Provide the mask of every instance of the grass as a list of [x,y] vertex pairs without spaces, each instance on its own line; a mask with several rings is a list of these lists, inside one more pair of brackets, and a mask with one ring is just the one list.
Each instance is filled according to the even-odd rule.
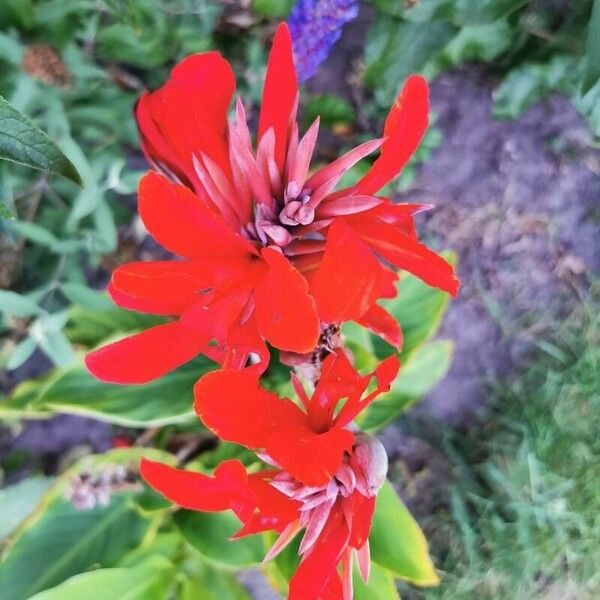
[[439,588],[429,591],[402,590],[403,599],[424,598],[428,600],[497,599],[530,599],[583,600],[600,597],[600,422],[600,297],[597,288],[586,304],[559,327],[554,340],[543,344],[539,355],[523,374],[493,390],[492,415],[486,423],[467,431],[445,431],[442,436],[444,449],[455,465],[456,481],[448,492],[448,510],[434,515],[424,522],[438,567],[442,570],[443,582]]

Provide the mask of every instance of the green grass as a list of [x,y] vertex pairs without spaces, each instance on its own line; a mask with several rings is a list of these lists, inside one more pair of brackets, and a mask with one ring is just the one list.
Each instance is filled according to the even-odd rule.
[[435,514],[424,522],[437,566],[442,570],[443,582],[439,588],[425,592],[403,589],[403,598],[452,599],[530,599],[583,600],[600,597],[600,423],[600,298],[597,289],[584,306],[559,326],[554,341],[542,343],[539,355],[523,374],[493,390],[493,414],[485,424],[467,431],[445,431],[442,444],[455,465],[456,483],[448,492],[448,511]]

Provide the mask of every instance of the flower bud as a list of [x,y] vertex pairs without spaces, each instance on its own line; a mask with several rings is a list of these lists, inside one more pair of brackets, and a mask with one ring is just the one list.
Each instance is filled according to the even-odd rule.
[[388,461],[386,452],[380,441],[375,436],[362,432],[355,435],[356,442],[349,463],[355,473],[357,480],[357,489],[365,496],[370,497],[375,495],[385,482],[388,468]]

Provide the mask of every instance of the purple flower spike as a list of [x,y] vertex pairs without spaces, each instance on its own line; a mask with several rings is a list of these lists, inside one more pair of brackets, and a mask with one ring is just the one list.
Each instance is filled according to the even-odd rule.
[[299,80],[301,84],[314,75],[319,65],[326,59],[335,43],[341,35],[342,26],[358,17],[358,0],[298,0],[287,19],[293,40],[295,64]]

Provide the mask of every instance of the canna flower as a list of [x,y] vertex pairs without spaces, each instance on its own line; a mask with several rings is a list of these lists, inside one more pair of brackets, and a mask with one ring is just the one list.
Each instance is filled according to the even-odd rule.
[[[170,80],[161,88],[140,98],[136,112],[143,150],[153,170],[140,182],[138,203],[141,218],[154,240],[184,260],[130,263],[115,269],[108,290],[117,306],[177,318],[88,354],[87,367],[99,379],[119,383],[142,383],[155,379],[202,353],[228,368],[243,368],[251,358],[253,370],[263,372],[270,358],[264,341],[283,351],[300,355],[312,352],[326,327],[354,319],[399,348],[402,336],[397,322],[375,302],[395,294],[396,269],[405,269],[430,284],[455,295],[459,285],[449,264],[418,241],[412,216],[427,206],[395,203],[375,194],[403,168],[421,139],[428,121],[428,93],[425,79],[410,76],[387,118],[383,138],[366,142],[329,164],[312,172],[310,166],[318,135],[318,119],[301,138],[296,120],[298,89],[289,30],[283,23],[276,33],[269,59],[258,125],[258,141],[254,149],[242,102],[238,98],[234,118],[228,121],[228,111],[235,89],[234,75],[228,63],[216,51],[190,56],[173,69]],[[367,174],[352,188],[335,189],[345,172],[377,148],[381,153]]]
[[[173,502],[187,509],[208,512],[232,509],[243,525],[233,538],[274,530],[280,535],[265,557],[265,561],[272,559],[288,545],[300,531],[304,530],[299,549],[301,562],[290,582],[289,600],[352,599],[352,564],[355,557],[361,575],[366,582],[369,576],[370,558],[368,539],[377,492],[386,480],[387,456],[378,439],[363,433],[355,433],[349,429],[351,423],[380,393],[387,391],[400,366],[396,357],[387,358],[372,374],[362,377],[353,369],[345,355],[340,352],[329,355],[323,366],[323,373],[310,399],[296,377],[291,378],[303,409],[286,397],[282,399],[258,386],[258,376],[248,370],[222,370],[207,374],[195,386],[195,410],[206,426],[222,439],[253,449],[270,468],[249,474],[238,460],[224,461],[211,476],[178,469],[156,462],[142,459],[141,475],[149,485]],[[377,382],[375,389],[365,394],[373,376]],[[340,401],[345,398],[345,404],[339,409]]]
[[328,56],[332,48],[341,36],[343,26],[357,17],[359,10],[359,0],[298,0],[292,9],[288,19],[288,23],[293,40],[295,63],[299,79],[301,84],[314,75],[318,67]]

